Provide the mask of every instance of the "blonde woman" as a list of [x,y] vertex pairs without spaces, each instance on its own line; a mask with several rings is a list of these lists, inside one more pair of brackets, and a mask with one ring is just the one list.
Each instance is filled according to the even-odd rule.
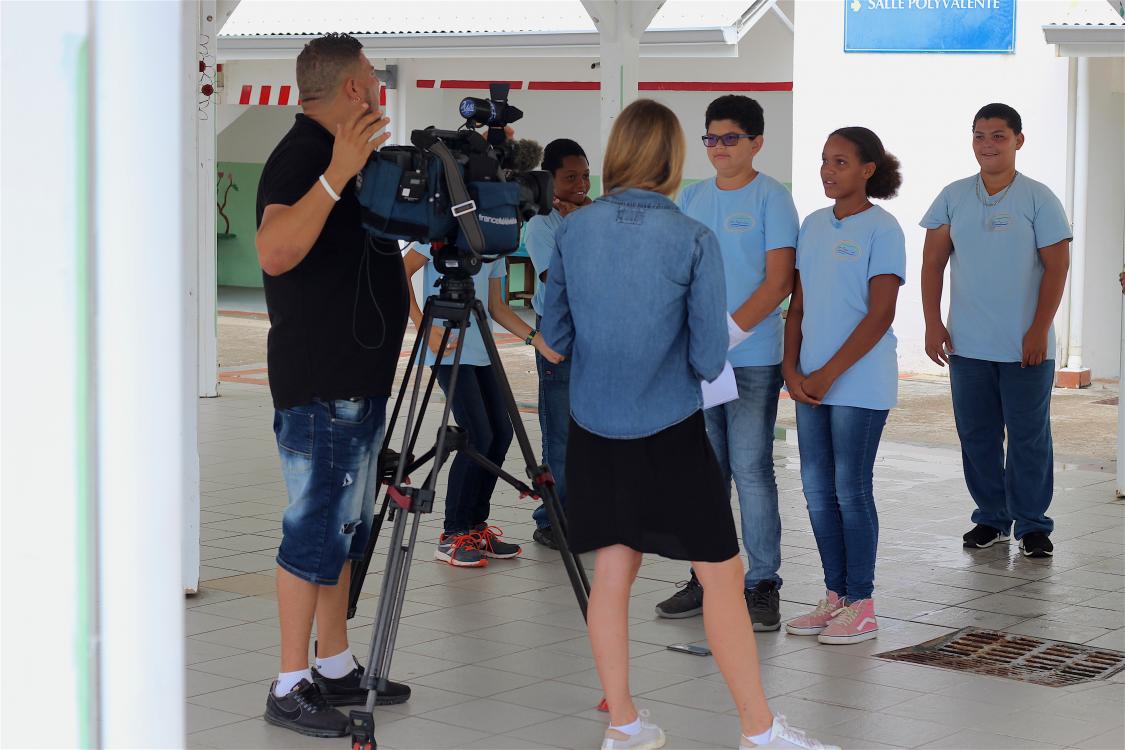
[[741,715],[741,748],[825,748],[770,712],[762,687],[753,630],[743,595],[743,572],[733,517],[722,473],[704,428],[700,379],[714,380],[722,370],[729,345],[723,266],[717,241],[711,230],[682,214],[671,199],[681,182],[685,145],[682,127],[669,109],[652,100],[639,100],[623,110],[612,129],[603,166],[604,196],[564,220],[558,230],[545,301],[544,334],[550,348],[572,359],[571,408],[567,465],[569,544],[575,553],[596,551],[595,574],[588,612],[589,636],[611,717],[602,750],[651,750],[664,746],[664,733],[633,706],[628,679],[628,606],[631,587],[645,552],[691,562],[705,590],[704,623],[708,640]]

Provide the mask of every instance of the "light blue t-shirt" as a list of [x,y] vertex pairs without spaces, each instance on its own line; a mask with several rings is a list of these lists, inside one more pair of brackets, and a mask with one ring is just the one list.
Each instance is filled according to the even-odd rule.
[[[797,263],[803,294],[802,342],[799,363],[801,372],[808,375],[824,366],[839,350],[868,312],[869,280],[877,275],[894,274],[905,284],[906,264],[905,238],[897,220],[880,206],[874,206],[858,214],[837,221],[830,206],[809,215],[802,224],[797,247]],[[857,407],[876,410],[888,410],[896,405],[898,373],[895,336],[890,328],[873,348],[837,379],[822,400],[824,404]]]
[[[951,290],[948,327],[955,355],[996,362],[1021,362],[1024,336],[1035,318],[1044,266],[1038,251],[1073,236],[1062,204],[1047,186],[1019,173],[1004,195],[988,196],[979,174],[949,184],[941,191],[919,224],[928,230],[949,224],[953,248],[950,258]],[[1048,333],[1047,358],[1055,358],[1055,337],[1053,324]]]
[[[483,264],[481,271],[473,277],[476,298],[482,303],[489,325],[489,335],[491,335],[492,320],[488,310],[489,302],[489,281],[493,278],[504,278],[506,270],[505,262],[498,260]],[[470,323],[465,338],[461,343],[462,355],[461,364],[480,366],[488,365],[489,361],[479,327],[475,324],[475,318],[470,318]],[[417,243],[412,248],[430,261],[424,266],[423,293],[425,298],[438,292],[436,284],[443,274],[438,273],[433,263],[429,244]],[[435,363],[436,357],[427,345],[425,365],[430,367]],[[447,351],[442,360],[443,365],[452,365],[454,351]],[[424,305],[424,299],[419,301]]]
[[564,218],[556,208],[547,215],[536,215],[525,225],[524,242],[535,271],[536,288],[532,298],[532,307],[538,315],[542,315],[546,283],[538,279],[543,272],[548,270],[556,246],[555,235]]
[[[681,191],[677,203],[685,214],[710,228],[717,236],[723,259],[728,310],[732,313],[741,307],[763,282],[766,275],[766,255],[768,251],[796,245],[799,227],[799,218],[790,193],[782,184],[767,175],[760,173],[747,185],[737,190],[719,190],[714,178],[690,185]],[[779,308],[774,310],[753,329],[753,335],[729,352],[728,359],[734,367],[776,365],[782,360],[783,325]]]

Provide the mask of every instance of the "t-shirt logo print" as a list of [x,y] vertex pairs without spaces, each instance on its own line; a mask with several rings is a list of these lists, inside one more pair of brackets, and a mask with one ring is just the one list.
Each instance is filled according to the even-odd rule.
[[728,216],[724,223],[726,231],[732,233],[742,233],[750,231],[754,229],[757,223],[755,218],[752,214],[744,213],[735,213]]
[[1011,223],[1011,216],[1007,213],[998,213],[989,218],[987,223],[987,227],[990,231],[997,232],[1007,231],[1010,227]]
[[861,251],[860,247],[856,242],[848,240],[840,240],[835,247],[835,254],[838,260],[850,261],[854,261],[858,259]]

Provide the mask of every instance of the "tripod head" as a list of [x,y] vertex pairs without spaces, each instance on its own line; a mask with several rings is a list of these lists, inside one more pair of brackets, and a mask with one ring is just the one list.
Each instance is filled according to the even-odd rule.
[[[469,249],[464,249],[456,245],[449,244],[438,246],[437,242],[432,247],[432,258],[436,270],[443,275],[443,287],[446,280],[469,280],[473,276],[480,272],[483,266],[483,257]],[[473,284],[469,284],[470,289]]]

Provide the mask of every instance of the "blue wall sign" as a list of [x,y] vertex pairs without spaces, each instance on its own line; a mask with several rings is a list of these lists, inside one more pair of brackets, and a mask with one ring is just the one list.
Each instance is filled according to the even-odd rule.
[[918,53],[1014,53],[1016,0],[844,0],[845,52]]

